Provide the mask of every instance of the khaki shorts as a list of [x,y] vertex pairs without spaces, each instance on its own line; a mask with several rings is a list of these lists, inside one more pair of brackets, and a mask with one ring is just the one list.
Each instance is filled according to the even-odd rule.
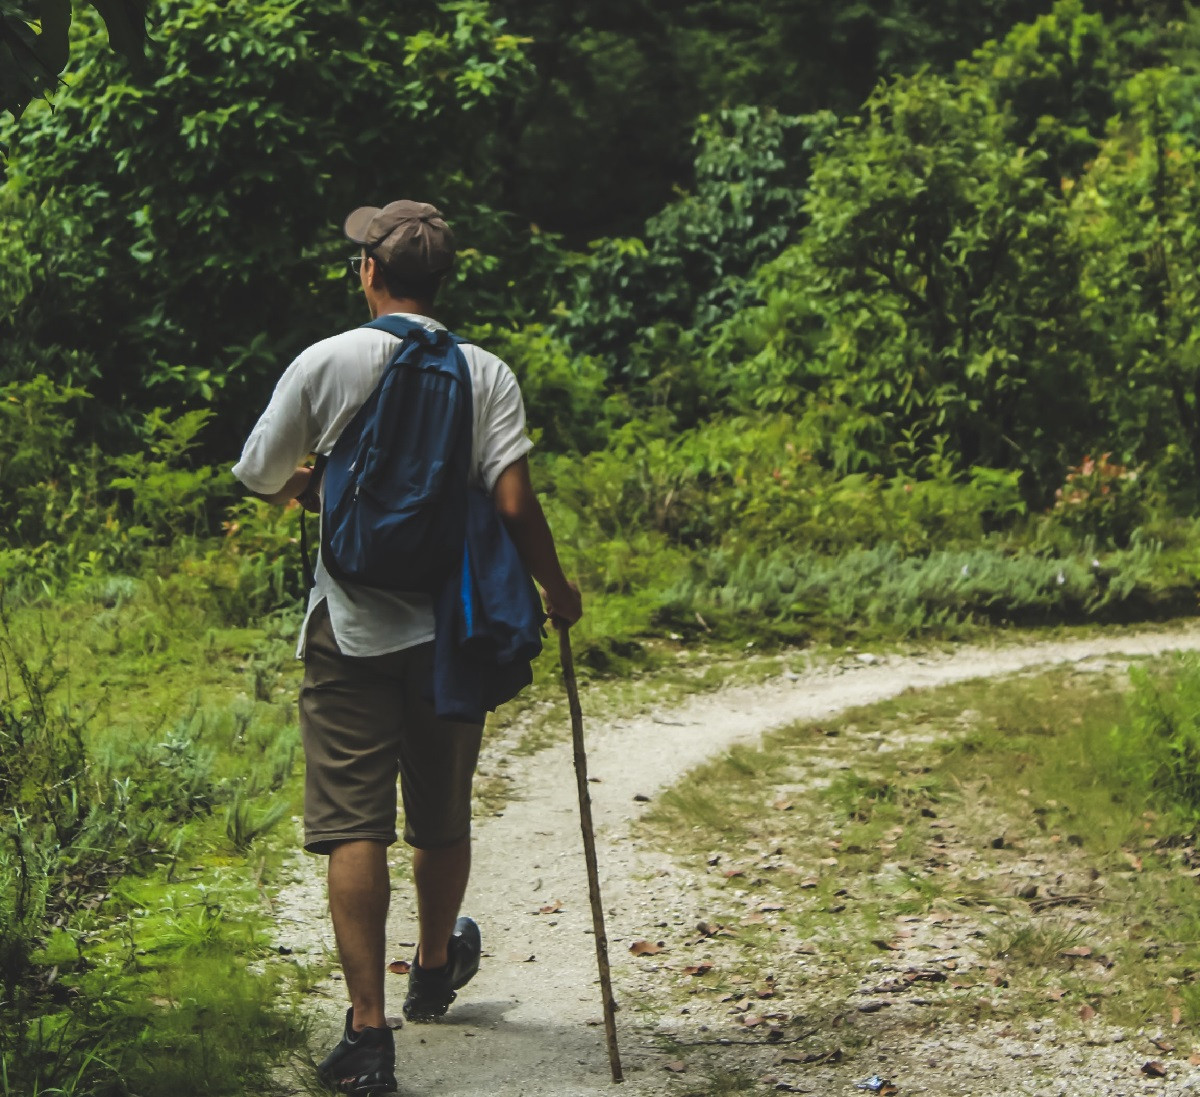
[[392,844],[396,838],[396,779],[399,774],[405,818],[404,841],[418,849],[438,849],[458,843],[470,834],[472,781],[482,736],[482,725],[439,720],[426,696],[432,684],[433,642],[376,657],[348,657],[339,652],[324,601],[311,613],[306,640],[304,678],[300,693],[300,723],[306,762],[304,822],[306,850],[326,855],[339,842],[366,838]]

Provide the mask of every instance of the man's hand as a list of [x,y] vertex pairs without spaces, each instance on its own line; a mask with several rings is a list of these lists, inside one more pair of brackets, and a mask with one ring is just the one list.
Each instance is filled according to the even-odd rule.
[[546,590],[542,591],[543,602],[547,613],[556,627],[570,627],[582,617],[582,601],[579,589],[575,583],[569,581],[552,597]]
[[269,494],[251,492],[251,494],[269,503],[280,505],[286,505],[295,499],[307,510],[315,512],[319,509],[319,500],[315,488],[319,487],[319,480],[315,486],[312,481],[313,468],[303,466],[297,468],[279,491]]
[[320,480],[313,476],[313,469],[309,468],[304,470],[308,474],[304,481],[304,488],[294,496],[296,500],[309,513],[319,513],[321,508],[320,497]]

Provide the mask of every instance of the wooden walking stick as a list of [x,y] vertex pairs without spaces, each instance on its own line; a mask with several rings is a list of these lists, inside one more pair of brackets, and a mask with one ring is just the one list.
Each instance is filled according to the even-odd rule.
[[558,624],[560,657],[572,723],[575,771],[577,780],[581,827],[584,846],[597,959],[603,1002],[607,1047],[613,1083],[623,1082],[615,1022],[616,1003],[612,991],[607,941],[598,872],[581,712],[568,628]]

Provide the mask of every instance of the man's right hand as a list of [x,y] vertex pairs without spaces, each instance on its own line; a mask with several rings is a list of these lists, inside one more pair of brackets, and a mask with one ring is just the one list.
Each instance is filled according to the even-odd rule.
[[546,590],[541,591],[546,612],[556,627],[560,625],[569,628],[581,618],[583,612],[581,595],[578,587],[575,583],[567,581],[564,587],[556,591],[554,597]]

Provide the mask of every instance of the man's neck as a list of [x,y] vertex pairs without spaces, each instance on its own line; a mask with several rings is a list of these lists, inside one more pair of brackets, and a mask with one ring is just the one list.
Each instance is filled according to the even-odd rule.
[[405,313],[424,316],[432,318],[432,307],[430,302],[409,298],[399,298],[388,296],[379,299],[373,303],[373,318],[393,313]]

